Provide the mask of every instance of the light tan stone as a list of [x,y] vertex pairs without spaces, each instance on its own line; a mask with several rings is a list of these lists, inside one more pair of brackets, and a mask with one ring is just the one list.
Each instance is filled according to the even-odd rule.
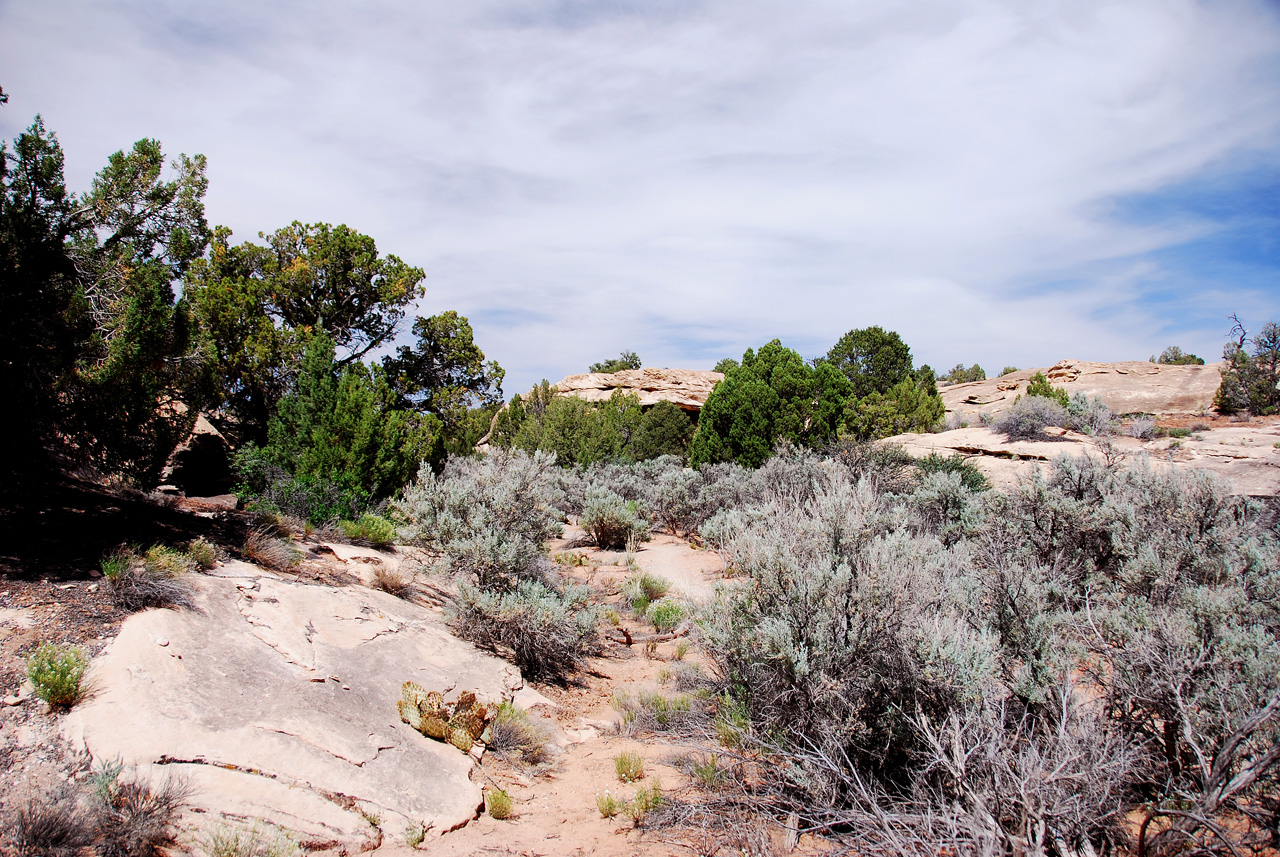
[[715,385],[724,378],[723,373],[708,371],[646,367],[638,370],[625,370],[614,373],[582,373],[568,376],[556,384],[558,395],[578,397],[592,402],[606,402],[616,390],[637,395],[642,406],[649,406],[661,401],[669,401],[687,410],[698,411],[705,403]]

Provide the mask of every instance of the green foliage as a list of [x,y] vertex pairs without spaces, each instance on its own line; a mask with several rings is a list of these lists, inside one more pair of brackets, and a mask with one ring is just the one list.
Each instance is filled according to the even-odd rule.
[[504,820],[510,818],[513,813],[513,800],[505,790],[498,788],[485,789],[485,801],[487,810],[490,816],[497,820]]
[[732,358],[723,358],[717,362],[712,371],[727,375],[731,371],[741,366],[738,361]]
[[1006,366],[1002,369],[999,378],[1019,371],[1016,366],[1008,365],[1010,366]]
[[634,611],[640,616],[644,616],[653,602],[664,597],[670,589],[671,585],[670,581],[663,577],[655,575],[647,571],[640,570],[633,573],[628,577],[623,586],[623,593]]
[[[1222,380],[1215,396],[1215,406],[1221,414],[1248,413],[1258,415],[1268,415],[1280,412],[1280,326],[1273,322],[1266,323],[1259,334],[1251,339],[1237,317],[1231,316],[1235,322],[1232,332],[1233,339],[1224,349],[1221,372]],[[1246,347],[1252,344],[1252,355]]]
[[84,650],[77,647],[63,646],[52,643],[44,643],[37,647],[26,659],[26,672],[37,696],[51,706],[72,706],[83,696],[82,680],[88,663]]
[[1069,396],[1065,389],[1052,387],[1042,372],[1036,372],[1029,378],[1026,396],[1031,397],[1042,397],[1056,402],[1064,409],[1068,407],[1070,403]]
[[625,370],[636,370],[642,368],[642,362],[638,355],[634,352],[624,350],[619,357],[597,363],[591,364],[588,371],[592,373],[613,373]]
[[948,385],[971,382],[986,380],[986,374],[980,365],[974,364],[966,369],[962,363],[958,363],[945,375],[939,379],[940,384]]
[[384,517],[370,513],[364,513],[356,521],[340,520],[338,526],[343,535],[353,543],[368,545],[383,550],[394,545],[398,535],[396,524]]
[[154,545],[141,556],[128,549],[119,549],[102,561],[108,593],[116,607],[130,612],[150,607],[190,607],[193,603],[193,590],[187,575],[194,565],[193,560],[186,554],[161,545]]
[[939,428],[945,415],[945,406],[932,381],[912,375],[897,383],[885,393],[874,391],[861,400],[852,401],[847,405],[842,425],[850,436],[859,440],[872,440],[909,432],[929,432]]
[[428,318],[418,317],[411,328],[417,341],[413,347],[401,346],[394,357],[388,356],[381,361],[385,375],[398,397],[398,408],[414,409],[434,414],[452,433],[463,426],[472,407],[494,409],[501,402],[504,371],[494,360],[486,362],[484,353],[474,344],[472,329],[467,319],[451,310]]
[[615,771],[619,780],[624,783],[638,782],[644,779],[644,762],[642,757],[637,753],[629,751],[624,751],[614,757]]
[[602,793],[597,793],[595,797],[596,806],[602,818],[610,819],[616,816],[622,812],[626,802],[607,790]]
[[219,399],[235,413],[249,439],[265,441],[270,416],[295,379],[311,338],[323,334],[338,353],[337,365],[344,368],[393,338],[407,306],[422,295],[423,272],[392,256],[379,256],[374,240],[345,226],[294,223],[264,237],[266,247],[248,242],[232,247],[230,229],[216,229],[209,257],[193,265],[185,287],[206,335],[206,348],[217,369]]
[[202,570],[209,570],[217,564],[218,558],[218,550],[214,545],[203,538],[197,538],[189,543],[185,552],[188,559],[193,566]]
[[509,657],[527,678],[561,681],[588,657],[598,651],[597,610],[586,605],[586,593],[571,587],[560,593],[537,581],[523,581],[513,590],[505,592],[484,591],[467,584],[460,585],[456,599],[447,607],[447,615],[458,636]]
[[608,550],[622,549],[630,539],[644,541],[649,539],[650,523],[640,514],[636,501],[627,501],[607,488],[591,486],[588,492],[580,524],[600,548]]
[[1149,362],[1170,365],[1205,365],[1204,359],[1192,354],[1183,352],[1177,345],[1167,347],[1157,358],[1153,354]]
[[748,349],[741,364],[716,385],[700,413],[698,427],[689,450],[692,465],[730,461],[749,467],[757,467],[769,457],[778,441],[816,447],[835,437],[852,385],[832,363],[824,362],[815,367],[806,364],[797,353],[774,340],[756,352]]
[[668,633],[674,630],[685,615],[684,608],[677,600],[665,597],[651,603],[645,612],[646,617],[658,633]]
[[929,455],[914,461],[915,466],[923,473],[953,473],[958,474],[964,487],[973,492],[983,492],[991,487],[990,482],[978,467],[971,461],[971,457],[958,452],[950,456],[942,456],[932,451]]
[[827,353],[825,360],[842,372],[852,384],[852,395],[860,399],[876,392],[883,394],[912,375],[913,367],[910,349],[895,331],[886,331],[878,326],[848,331]]
[[0,384],[12,413],[5,426],[6,468],[16,474],[42,466],[47,448],[90,461],[106,472],[123,472],[145,485],[154,484],[167,455],[193,422],[207,378],[201,362],[192,355],[193,328],[185,302],[175,302],[173,284],[202,252],[208,237],[201,200],[207,187],[204,158],[180,156],[172,165],[176,176],[163,181],[164,156],[157,140],[140,140],[130,151],[114,153],[83,197],[68,193],[63,176],[63,155],[57,140],[38,119],[8,147],[0,145],[0,302]]
[[686,460],[697,423],[694,415],[675,404],[665,400],[656,403],[645,411],[638,427],[620,456],[625,460],[642,461],[654,459],[669,454]]

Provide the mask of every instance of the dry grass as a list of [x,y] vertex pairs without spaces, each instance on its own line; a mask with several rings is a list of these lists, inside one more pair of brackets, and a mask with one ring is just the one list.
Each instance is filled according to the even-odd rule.
[[302,556],[290,542],[275,536],[268,529],[260,528],[252,531],[246,540],[243,550],[246,557],[256,565],[275,570],[290,570],[297,566]]
[[524,710],[511,703],[503,702],[491,725],[491,738],[487,749],[507,761],[518,761],[532,766],[546,762],[549,757],[547,745],[553,739],[550,728]]
[[32,795],[5,818],[6,839],[19,855],[38,854],[69,854],[93,842],[94,819],[76,795],[64,786],[61,790],[50,794]]
[[404,597],[411,591],[414,580],[414,575],[402,566],[391,567],[384,563],[373,566],[370,586],[398,597]]

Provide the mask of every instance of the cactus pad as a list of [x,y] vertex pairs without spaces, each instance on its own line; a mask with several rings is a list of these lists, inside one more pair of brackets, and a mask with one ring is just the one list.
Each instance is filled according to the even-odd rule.
[[465,752],[470,752],[475,741],[492,736],[489,724],[496,714],[496,706],[479,704],[474,693],[467,691],[462,692],[451,706],[446,704],[440,691],[429,691],[410,680],[402,685],[402,698],[396,703],[400,719],[427,737],[447,742]]
[[448,742],[464,752],[469,752],[472,748],[474,742],[470,735],[464,730],[459,728],[455,728],[449,732]]

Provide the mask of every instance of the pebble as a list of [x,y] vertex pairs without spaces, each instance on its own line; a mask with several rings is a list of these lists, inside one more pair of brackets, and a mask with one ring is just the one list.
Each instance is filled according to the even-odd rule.
[[97,592],[99,589],[99,583],[92,583],[87,587],[87,591],[92,593],[93,592]]
[[2,703],[7,706],[15,706],[21,704],[23,697],[16,695],[5,696]]
[[163,637],[158,637],[156,640],[157,645],[161,647],[166,647],[169,645],[169,641]]

